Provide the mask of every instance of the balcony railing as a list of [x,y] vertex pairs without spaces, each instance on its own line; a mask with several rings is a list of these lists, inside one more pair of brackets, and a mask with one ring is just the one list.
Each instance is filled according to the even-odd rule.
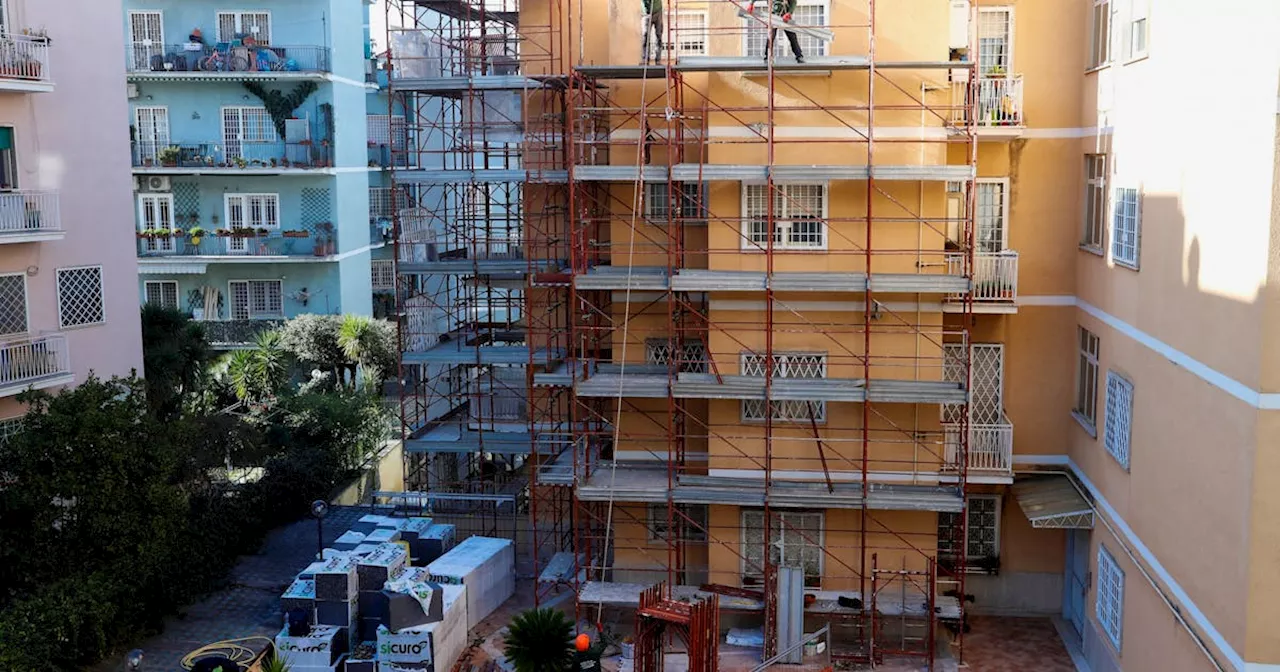
[[22,238],[34,234],[56,233],[62,231],[60,218],[58,192],[49,191],[31,191],[23,190],[0,192],[0,244],[8,237]]
[[8,88],[13,82],[21,82],[20,88],[26,89],[32,85],[52,85],[49,63],[50,51],[50,42],[47,38],[17,34],[0,36],[0,91]]
[[200,237],[198,241],[192,236],[138,236],[138,256],[143,257],[221,256],[232,257],[279,256],[300,257],[313,256],[322,257],[333,253],[333,244],[326,237],[299,231],[272,231],[267,234],[241,237],[207,234]]
[[525,369],[512,367],[496,369],[472,383],[470,393],[470,416],[472,422],[528,422]]
[[129,45],[127,49],[127,68],[130,73],[209,74],[234,73],[253,73],[285,75],[331,72],[329,49],[321,46],[232,46],[226,43],[213,46],[196,43],[171,44],[167,45],[142,42]]
[[238,320],[201,320],[200,323],[204,328],[206,339],[213,347],[223,349],[251,346],[259,334],[279,328],[285,323],[283,319],[240,319]]
[[[973,301],[981,303],[1015,303],[1017,297],[1018,255],[1017,251],[1006,250],[998,252],[974,252],[973,285]],[[954,275],[963,275],[965,270],[965,255],[961,253],[947,254],[948,273]],[[950,300],[956,301],[963,300],[963,295],[949,295]]]
[[[1019,127],[1024,125],[1023,112],[1023,75],[985,75],[978,78],[976,89],[975,113],[976,117],[973,123],[979,127]],[[966,121],[966,98],[970,91],[968,82],[954,82],[952,92],[952,123],[963,125]]]
[[392,188],[380,187],[369,187],[370,220],[391,219],[395,208],[405,209],[412,206],[409,193],[404,187],[399,188],[400,192],[397,196]]
[[133,166],[141,168],[172,168],[196,170],[231,169],[253,170],[288,169],[312,169],[332,167],[332,151],[327,140],[302,142],[227,140],[172,142],[141,141],[133,143]]
[[[1013,425],[1002,415],[1004,422],[991,424],[971,424],[968,451],[968,469],[970,473],[975,472],[1007,474],[1012,472],[1013,436]],[[948,470],[958,470],[962,432],[960,424],[944,422],[945,464]]]
[[66,336],[59,334],[53,334],[8,341],[0,344],[0,390],[20,390],[43,380],[69,375],[71,371]]

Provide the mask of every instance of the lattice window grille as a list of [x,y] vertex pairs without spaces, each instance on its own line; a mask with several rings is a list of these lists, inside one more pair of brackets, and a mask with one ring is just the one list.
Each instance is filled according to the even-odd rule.
[[312,187],[302,189],[300,203],[300,220],[303,226],[314,233],[315,225],[333,221],[332,210],[332,192],[330,188]]
[[1105,546],[1100,544],[1097,559],[1097,590],[1095,602],[1095,611],[1098,622],[1117,650],[1121,647],[1123,623],[1123,609],[1125,574]]
[[[966,513],[968,520],[968,535],[964,544],[967,558],[976,559],[999,556],[999,535],[1001,504],[999,496],[989,495],[974,495],[966,498]],[[961,513],[949,512],[940,512],[938,516],[937,547],[940,555],[957,555],[956,530],[960,529]]]
[[675,31],[673,36],[678,56],[699,56],[707,54],[708,32],[708,17],[705,11],[681,11],[676,14]]
[[145,286],[146,304],[160,307],[174,309],[179,309],[179,290],[177,281],[146,281]]
[[1134,386],[1131,382],[1113,371],[1108,371],[1106,385],[1106,413],[1104,429],[1104,448],[1127,470],[1130,464],[1130,445],[1131,439]]
[[395,280],[394,260],[372,260],[370,264],[371,268],[372,286],[373,290],[394,290],[396,285]]
[[[783,378],[819,379],[826,377],[826,355],[819,353],[774,353],[772,377]],[[804,422],[809,421],[825,421],[825,402],[798,400],[773,400],[772,405],[772,419],[778,421]],[[757,353],[742,353],[741,358],[741,376],[765,377],[765,356]],[[742,417],[748,421],[761,421],[765,419],[768,401],[760,399],[749,399],[742,402]]]
[[248,281],[230,281],[230,291],[232,299],[231,318],[239,320],[283,317],[282,280],[252,280]]
[[99,324],[105,321],[103,297],[102,266],[90,266],[61,269],[57,269],[57,281],[60,328],[66,328]]
[[24,424],[24,418],[20,416],[6,419],[0,420],[0,445],[4,445],[21,432]]
[[[774,511],[769,529],[769,559],[772,564],[783,566],[802,567],[805,577],[805,587],[810,588],[820,587],[822,575],[824,515],[818,512],[780,512]],[[764,511],[748,509],[742,511],[742,534],[743,582],[747,585],[760,585],[763,579],[762,572],[764,565]]]
[[[699,340],[687,339],[682,344],[683,355],[679,363],[679,372],[706,373],[709,367],[705,344]],[[665,338],[645,339],[646,363],[655,365],[668,366],[675,351],[673,342]]]
[[[173,181],[172,186],[172,194],[174,202],[174,212],[179,215],[201,217],[201,196],[199,184],[195,182],[187,182]],[[217,228],[211,226],[207,223],[187,222],[188,227],[199,225],[207,229]]]
[[0,335],[22,334],[28,332],[28,321],[26,283],[26,274],[6,274],[0,276]]
[[378,146],[390,146],[393,150],[402,151],[406,149],[408,145],[407,125],[405,116],[400,115],[368,115],[367,120],[367,137],[369,145]]

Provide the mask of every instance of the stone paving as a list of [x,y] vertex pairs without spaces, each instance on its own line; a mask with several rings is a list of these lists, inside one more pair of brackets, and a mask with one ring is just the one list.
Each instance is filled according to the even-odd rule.
[[[149,672],[180,672],[182,658],[199,647],[223,640],[254,636],[272,637],[282,628],[282,616],[279,610],[279,597],[293,579],[316,555],[317,522],[308,518],[271,532],[257,553],[240,557],[225,588],[167,618],[163,632],[137,645],[144,650],[144,671]],[[329,545],[369,509],[361,507],[332,507],[324,522],[325,543]],[[96,672],[123,672],[123,654],[117,660],[108,660],[96,668]]]

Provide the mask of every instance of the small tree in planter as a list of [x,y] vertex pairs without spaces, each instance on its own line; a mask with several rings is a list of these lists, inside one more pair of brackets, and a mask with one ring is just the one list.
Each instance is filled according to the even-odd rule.
[[180,150],[178,146],[174,145],[170,145],[163,148],[158,152],[157,156],[162,166],[167,166],[169,167],[176,166],[180,155]]

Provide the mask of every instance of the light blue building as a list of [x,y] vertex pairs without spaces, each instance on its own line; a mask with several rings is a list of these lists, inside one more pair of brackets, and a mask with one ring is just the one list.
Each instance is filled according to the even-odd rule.
[[125,44],[135,191],[141,301],[184,308],[208,324],[211,340],[228,348],[245,343],[264,325],[303,313],[372,314],[375,255],[387,255],[388,242],[370,212],[370,188],[383,183],[383,167],[371,160],[368,113],[376,86],[370,82],[367,31],[369,8],[364,0],[281,0],[243,5],[234,0],[126,0]]

